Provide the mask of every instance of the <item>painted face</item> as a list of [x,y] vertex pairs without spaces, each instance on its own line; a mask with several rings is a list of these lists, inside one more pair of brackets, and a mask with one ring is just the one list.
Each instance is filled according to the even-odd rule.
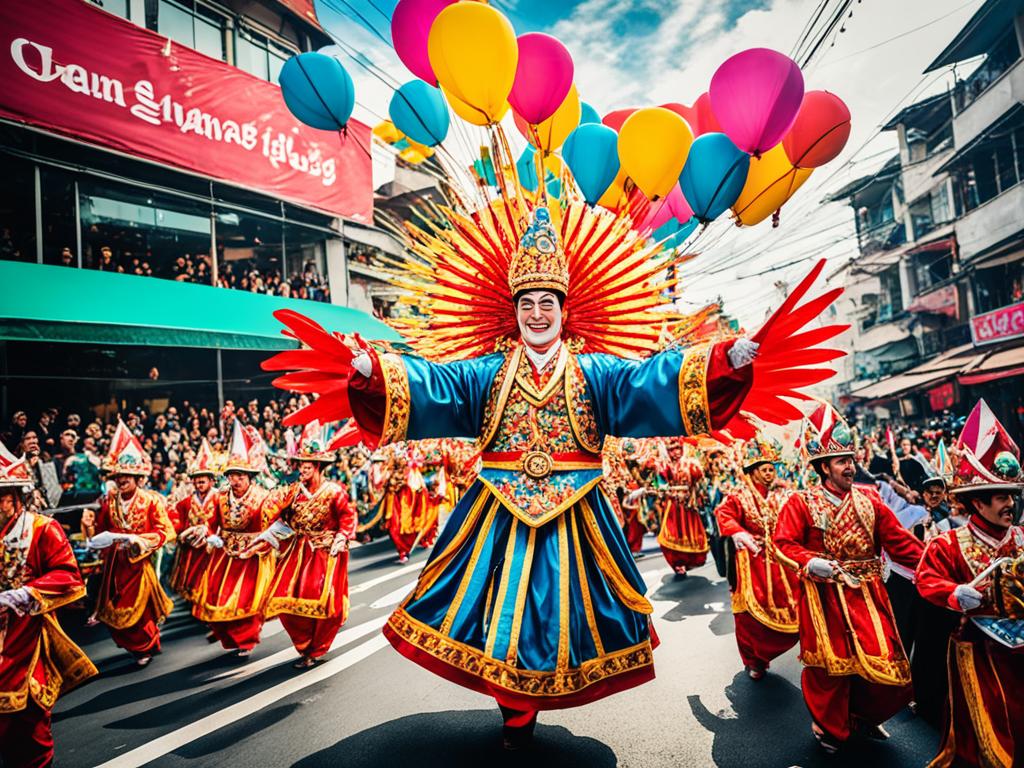
[[317,462],[309,461],[301,461],[299,464],[299,475],[302,482],[307,483],[315,479],[319,479],[320,473],[320,466]]
[[251,482],[251,478],[247,473],[234,471],[226,473],[229,485],[234,495],[239,497],[245,494],[249,488]]
[[770,463],[763,463],[754,468],[751,474],[751,478],[756,482],[765,487],[771,487],[774,483],[776,479],[776,468],[774,464]]
[[843,493],[847,492],[852,488],[856,470],[854,461],[852,456],[830,457],[826,464],[826,476],[831,486]]
[[200,475],[193,478],[193,485],[196,491],[201,494],[207,493],[210,489],[212,485],[212,478],[208,475]]
[[1014,498],[1010,493],[994,493],[991,498],[991,502],[986,504],[978,498],[972,500],[975,511],[988,522],[1002,528],[1006,528],[1013,524]]
[[561,334],[563,314],[556,293],[544,290],[528,291],[520,297],[517,304],[517,321],[524,342],[534,351],[546,352]]

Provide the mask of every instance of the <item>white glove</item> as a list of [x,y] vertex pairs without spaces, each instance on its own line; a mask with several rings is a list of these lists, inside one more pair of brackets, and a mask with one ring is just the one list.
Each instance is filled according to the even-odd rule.
[[338,533],[333,539],[329,554],[334,556],[348,549],[349,540],[343,533]]
[[728,359],[732,368],[737,370],[746,366],[753,362],[757,355],[760,344],[745,338],[738,338],[733,345],[727,352]]
[[829,579],[834,577],[835,573],[835,568],[833,564],[827,560],[815,557],[810,559],[806,566],[806,570],[809,574],[822,579]]
[[206,527],[202,525],[196,525],[183,531],[179,538],[185,543],[196,547],[201,546],[204,542],[206,538]]
[[35,601],[33,595],[27,587],[19,588],[0,592],[0,611],[10,610],[14,612],[17,616],[21,616],[30,611],[32,606]]
[[118,540],[115,535],[107,531],[105,531],[98,534],[87,541],[87,547],[91,549],[100,550],[108,548],[114,544]]
[[205,542],[206,545],[214,548],[219,549],[224,547],[224,540],[218,535],[213,534],[206,537]]
[[731,536],[737,550],[746,550],[756,555],[760,552],[760,547],[753,535],[746,531],[741,531]]
[[982,604],[983,598],[982,593],[973,587],[967,584],[960,584],[955,587],[953,594],[957,602],[960,607],[961,611],[966,612],[976,609]]
[[352,367],[363,376],[367,378],[371,376],[373,368],[372,361],[369,354],[365,352],[362,352],[352,359]]

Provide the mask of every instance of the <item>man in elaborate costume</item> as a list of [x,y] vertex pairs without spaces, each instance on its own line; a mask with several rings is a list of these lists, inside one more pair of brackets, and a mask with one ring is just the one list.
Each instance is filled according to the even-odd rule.
[[315,420],[304,429],[295,458],[299,464],[299,480],[287,488],[273,492],[270,502],[275,520],[258,538],[256,551],[265,551],[268,547],[279,551],[279,559],[273,577],[265,610],[265,618],[279,617],[301,658],[293,665],[301,670],[313,666],[329,649],[348,614],[348,545],[356,535],[357,517],[354,507],[349,505],[347,491],[341,484],[323,478],[323,469],[334,461],[334,453],[328,451],[324,431]]
[[390,470],[387,493],[383,501],[385,525],[398,554],[398,563],[407,563],[409,555],[415,546],[430,547],[436,538],[438,509],[434,503],[423,473],[425,466],[424,458],[419,448],[411,443],[394,445],[390,455]]
[[780,553],[799,567],[803,584],[799,600],[800,658],[804,665],[801,690],[813,720],[812,731],[826,752],[834,752],[855,732],[872,739],[888,738],[880,725],[912,700],[910,670],[883,582],[882,548],[894,562],[915,569],[924,547],[904,528],[874,490],[854,486],[855,468],[853,438],[850,430],[829,405],[822,403],[811,416],[804,445],[810,462],[821,479],[821,486],[793,494],[782,508],[776,529],[775,544]]
[[215,487],[216,474],[212,449],[207,439],[203,438],[201,445],[188,469],[188,474],[193,484],[193,493],[177,502],[171,517],[177,536],[177,548],[170,578],[170,586],[190,603],[195,602],[199,586],[206,569],[208,558],[206,539],[209,534],[209,523],[218,502],[219,494]]
[[0,443],[0,763],[11,768],[40,768],[52,764],[54,745],[51,730],[51,710],[58,697],[98,673],[89,659],[66,635],[57,620],[56,610],[85,596],[85,589],[70,545],[61,526],[54,519],[26,510],[22,496],[33,487],[32,474],[24,457],[17,459]]
[[795,645],[798,639],[798,620],[796,600],[800,588],[799,579],[791,562],[784,566],[773,540],[780,511],[790,493],[775,488],[777,462],[781,461],[781,446],[774,440],[760,436],[745,444],[743,454],[743,484],[727,496],[715,511],[721,536],[730,537],[735,549],[732,600],[737,645],[748,675],[754,680],[762,679],[771,661]]
[[[661,300],[658,278],[665,268],[620,219],[579,202],[555,211],[557,223],[547,209],[517,198],[499,201],[468,217],[450,211],[451,228],[411,231],[411,247],[427,264],[420,287],[433,322],[420,324],[419,350],[440,362],[409,355],[386,354],[361,340],[357,351],[304,318],[286,310],[276,313],[310,349],[283,353],[263,365],[270,370],[297,370],[276,380],[277,386],[320,392],[322,397],[293,418],[344,417],[349,405],[369,444],[435,437],[478,437],[483,450],[481,475],[456,507],[413,591],[391,617],[384,632],[397,651],[440,676],[495,698],[505,716],[505,747],[517,748],[531,737],[538,710],[577,706],[646,682],[653,677],[651,607],[613,511],[602,489],[601,445],[605,434],[626,437],[692,435],[726,427],[741,407],[760,410],[758,397],[748,398],[758,344],[747,339],[655,352],[666,318],[654,310]],[[780,337],[762,331],[759,364],[787,366],[776,354],[804,320],[790,322],[790,312],[810,285],[804,283],[781,308]],[[626,359],[615,354],[650,355],[645,361]],[[774,397],[767,375],[763,395]]]
[[193,616],[208,625],[216,639],[239,658],[248,657],[259,642],[263,623],[263,610],[274,569],[273,557],[269,553],[250,557],[248,551],[268,522],[267,491],[256,482],[256,477],[267,469],[258,438],[236,419],[227,461],[224,469],[229,485],[229,491],[217,495],[206,528],[195,536],[209,553],[193,606]]
[[710,547],[704,521],[698,508],[697,484],[703,477],[703,471],[700,465],[692,456],[688,456],[681,439],[666,441],[667,454],[657,466],[657,474],[660,482],[658,503],[661,507],[658,541],[665,559],[678,575],[685,576],[688,570],[702,566],[706,561]]
[[96,535],[88,541],[91,548],[103,551],[103,569],[95,617],[107,625],[116,644],[134,655],[138,667],[145,667],[160,650],[160,626],[174,605],[161,586],[150,558],[163,546],[176,538],[166,511],[164,498],[157,492],[140,487],[140,482],[151,474],[151,462],[138,440],[123,422],[119,421],[102,469],[112,476],[116,487],[103,498],[96,522]]
[[948,646],[949,709],[941,749],[930,765],[939,768],[962,764],[990,768],[1007,768],[1024,764],[1024,699],[1020,696],[1024,681],[1024,528],[1014,524],[1014,502],[1024,487],[1018,448],[983,400],[978,403],[965,424],[954,453],[955,469],[950,494],[970,512],[968,524],[938,535],[928,545],[916,575],[918,588],[923,598],[963,617]]

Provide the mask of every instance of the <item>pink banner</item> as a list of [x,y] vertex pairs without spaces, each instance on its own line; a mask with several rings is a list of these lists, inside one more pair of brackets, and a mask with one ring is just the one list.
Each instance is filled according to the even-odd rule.
[[369,224],[372,219],[372,185],[369,127],[352,120],[346,136],[305,127],[289,114],[277,86],[112,15],[82,0],[4,0],[0,10],[0,117],[36,126],[102,146],[197,173]]
[[972,337],[975,345],[980,345],[997,342],[1024,336],[1024,301],[986,313],[971,318],[971,325]]
[[950,285],[916,297],[908,308],[908,312],[942,314],[954,318],[958,318],[958,294],[956,285]]

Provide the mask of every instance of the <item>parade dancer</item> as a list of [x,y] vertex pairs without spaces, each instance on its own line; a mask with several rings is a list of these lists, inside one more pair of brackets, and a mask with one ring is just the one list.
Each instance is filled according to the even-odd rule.
[[874,491],[854,486],[855,468],[853,438],[850,430],[829,405],[823,403],[810,415],[805,444],[809,462],[821,479],[821,486],[791,495],[780,513],[775,536],[776,549],[799,567],[803,585],[799,599],[800,658],[804,666],[801,689],[812,718],[812,732],[826,752],[835,753],[853,732],[874,739],[888,738],[881,725],[912,700],[910,667],[899,636],[882,577],[881,548],[895,562],[915,569],[924,547],[903,527]]
[[732,587],[732,607],[737,645],[748,675],[754,680],[761,680],[771,661],[794,646],[799,638],[796,599],[801,585],[791,561],[783,564],[773,540],[780,511],[790,493],[776,488],[776,463],[781,460],[781,445],[767,437],[759,437],[746,443],[743,452],[743,483],[725,498],[715,511],[721,536],[731,538],[735,549],[734,562],[735,583]]
[[217,496],[206,530],[195,535],[209,553],[206,566],[193,606],[193,617],[208,625],[221,646],[240,658],[248,658],[259,641],[264,620],[263,611],[274,570],[273,557],[269,554],[250,556],[249,551],[257,536],[267,525],[267,491],[256,482],[256,477],[267,469],[259,437],[235,419],[227,463],[224,469],[230,490]]
[[679,576],[685,576],[688,570],[705,564],[710,547],[704,521],[696,506],[696,484],[704,476],[701,467],[693,458],[685,455],[684,446],[680,440],[667,440],[667,459],[657,468],[661,484],[659,503],[662,507],[661,522],[658,534],[658,543],[667,562]]
[[392,452],[391,474],[385,516],[389,535],[397,551],[399,563],[406,563],[412,550],[418,545],[425,548],[433,545],[437,530],[437,506],[433,502],[422,471],[425,467],[424,458],[416,447],[409,443],[395,446]]
[[190,603],[195,602],[198,590],[207,566],[208,556],[205,539],[209,533],[209,523],[218,502],[219,493],[215,488],[216,473],[212,449],[207,439],[203,438],[200,447],[187,470],[193,486],[193,493],[179,501],[175,506],[171,520],[177,535],[177,548],[170,578],[170,586]]
[[157,492],[140,487],[140,481],[151,474],[151,462],[137,438],[123,422],[119,421],[102,467],[113,479],[116,487],[103,498],[96,522],[96,535],[87,542],[91,549],[103,550],[102,576],[95,618],[107,625],[115,644],[133,654],[139,667],[146,667],[160,650],[160,626],[174,606],[160,584],[150,557],[165,544],[175,539],[174,530],[166,512],[164,498]]
[[347,490],[339,484],[323,477],[323,469],[334,461],[334,453],[326,451],[327,441],[323,430],[315,420],[303,432],[295,458],[298,462],[300,479],[280,492],[274,491],[270,503],[276,510],[274,523],[257,537],[256,551],[279,550],[279,557],[265,610],[265,618],[279,617],[301,658],[293,665],[300,670],[311,667],[327,652],[348,615],[348,547],[356,534],[357,518],[355,509],[349,505]]
[[71,547],[61,526],[54,519],[27,510],[22,499],[34,485],[31,471],[24,457],[17,459],[0,443],[0,763],[11,768],[41,768],[52,764],[54,745],[51,729],[51,711],[58,697],[97,674],[96,668],[81,649],[63,632],[55,611],[85,596],[85,588]]
[[[425,297],[440,283],[450,295],[446,256],[474,260],[471,267],[451,270],[480,283],[465,286],[465,303],[423,301],[434,314],[455,305],[460,319],[455,324],[438,315],[423,323],[420,350],[442,363],[410,355],[387,354],[357,339],[358,353],[302,316],[284,310],[276,315],[311,348],[284,353],[264,364],[269,370],[299,370],[276,379],[277,385],[311,387],[324,394],[294,421],[325,415],[342,418],[348,404],[369,444],[447,436],[478,437],[483,448],[482,473],[454,511],[412,593],[390,617],[384,632],[397,651],[444,678],[495,698],[505,717],[505,747],[515,749],[530,739],[538,711],[582,705],[653,679],[651,606],[612,509],[602,489],[601,443],[605,435],[634,437],[696,434],[726,426],[742,406],[756,372],[757,343],[744,339],[657,352],[664,316],[654,311],[663,264],[653,266],[633,232],[613,226],[614,216],[577,203],[556,211],[560,225],[542,205],[516,213],[520,201],[503,200],[477,218],[452,214],[451,228],[418,232],[409,241],[433,266]],[[771,354],[777,339],[769,333],[758,337],[766,360],[785,365]],[[786,316],[809,286],[803,284],[781,311]],[[619,351],[650,355],[642,362],[606,353]],[[340,390],[323,372],[334,371],[349,384]],[[778,326],[786,340],[803,321]],[[606,282],[611,265],[624,288]]]
[[1017,447],[983,400],[973,408],[954,451],[955,470],[950,491],[956,502],[963,505],[970,515],[967,525],[940,534],[929,542],[916,575],[919,593],[932,603],[963,617],[948,646],[949,709],[940,750],[929,767],[942,768],[960,764],[993,768],[1008,768],[1024,764],[1024,701],[1020,695],[1024,682],[1024,528],[1014,524],[1014,500],[1019,499],[1024,483]]

